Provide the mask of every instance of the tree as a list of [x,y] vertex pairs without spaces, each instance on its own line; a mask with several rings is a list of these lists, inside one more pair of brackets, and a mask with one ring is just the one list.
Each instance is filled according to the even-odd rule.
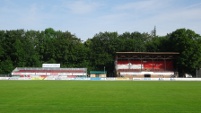
[[148,38],[146,33],[132,32],[133,33],[126,32],[119,36],[120,40],[121,38],[121,44],[120,42],[121,46],[122,49],[120,50],[124,52],[130,51],[135,52],[141,52],[146,51],[145,42],[146,42]]
[[173,32],[169,35],[168,36],[170,40],[170,50],[175,52],[179,52],[180,54],[177,63],[179,67],[178,69],[179,69],[180,76],[184,76],[185,73],[189,73],[195,75],[195,70],[200,67],[201,57],[201,45],[200,41],[201,37],[193,31],[189,29],[177,29],[177,30]]
[[179,65],[179,72],[181,73],[180,77],[185,73],[189,73],[194,74],[196,68],[201,67],[201,37],[193,31],[188,29],[179,29],[171,33],[166,36],[156,36],[156,28],[153,34],[144,33],[136,32],[126,32],[120,35],[116,32],[101,32],[95,35],[90,39],[83,43],[79,38],[67,31],[64,32],[60,31],[56,31],[52,28],[48,28],[43,31],[39,31],[29,30],[30,31],[18,30],[0,31],[0,73],[8,73],[12,71],[15,67],[38,67],[42,65],[42,63],[60,63],[62,67],[86,67],[90,70],[104,70],[104,66],[107,71],[109,76],[113,76],[114,72],[114,61],[116,52],[126,52],[130,51],[135,52],[179,52],[180,55],[177,61],[177,65]]
[[171,53],[171,50],[169,50],[169,38],[165,37],[167,36],[162,36],[160,37],[155,37],[151,39],[153,40],[148,41],[144,44],[146,44],[146,51],[149,52],[166,52],[170,51]]
[[39,36],[40,32],[39,31],[29,30],[31,31],[26,31],[25,36],[24,43],[25,41],[24,46],[26,54],[26,66],[33,67],[37,67],[41,66],[41,62],[40,61],[38,52],[36,48],[37,47],[39,42],[38,38],[40,35]]
[[89,53],[91,65],[93,68],[93,70],[104,70],[104,66],[108,73],[108,76],[113,76],[114,66],[114,59],[115,53],[118,49],[119,45],[118,44],[118,36],[117,32],[103,32],[105,33],[100,32],[100,33],[95,35],[90,41],[89,45],[90,51],[90,55]]

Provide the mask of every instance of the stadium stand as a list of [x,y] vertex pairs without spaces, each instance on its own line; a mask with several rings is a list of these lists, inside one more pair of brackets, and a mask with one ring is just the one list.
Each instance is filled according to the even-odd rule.
[[87,77],[87,68],[24,68],[16,67],[12,72],[12,74],[11,72],[12,77],[33,77],[37,78],[44,79],[48,77],[57,77],[61,76],[70,77]]
[[166,78],[169,78],[176,73],[177,73],[177,69],[174,65],[174,61],[177,57],[179,54],[180,53],[172,52],[116,52],[115,65],[115,66],[117,77],[131,77],[129,76],[141,78],[141,77],[145,77],[157,78],[162,76]]

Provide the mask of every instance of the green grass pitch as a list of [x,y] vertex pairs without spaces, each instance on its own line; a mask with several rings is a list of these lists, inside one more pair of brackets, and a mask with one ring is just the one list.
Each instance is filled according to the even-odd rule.
[[167,82],[163,81],[41,81],[0,81],[0,113],[201,113],[201,82],[176,82],[171,81]]

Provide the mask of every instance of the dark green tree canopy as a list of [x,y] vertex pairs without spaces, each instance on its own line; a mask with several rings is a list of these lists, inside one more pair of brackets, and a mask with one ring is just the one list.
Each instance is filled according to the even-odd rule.
[[169,38],[170,46],[171,44],[170,49],[172,51],[178,52],[180,53],[180,57],[178,59],[179,71],[180,69],[181,74],[188,73],[193,73],[193,70],[195,73],[195,69],[200,67],[201,61],[201,45],[200,41],[201,39],[200,35],[195,33],[194,31],[187,29],[179,29],[166,36]]
[[63,32],[61,31],[56,31],[52,28],[48,28],[43,31],[38,31],[30,30],[26,31],[22,29],[18,30],[0,30],[0,73],[5,74],[9,73],[16,67],[40,67],[44,63],[60,63],[62,67],[87,67],[89,71],[92,70],[101,70],[106,69],[108,73],[108,76],[114,76],[114,60],[116,52],[179,52],[180,55],[176,63],[181,74],[188,73],[194,74],[196,68],[200,68],[201,60],[201,39],[200,35],[189,29],[178,29],[169,34],[165,36],[156,36],[156,30],[150,34],[149,33],[131,32],[126,32],[122,34],[118,34],[117,32],[101,32],[96,34],[92,37],[84,42],[83,42],[75,35],[68,31]]

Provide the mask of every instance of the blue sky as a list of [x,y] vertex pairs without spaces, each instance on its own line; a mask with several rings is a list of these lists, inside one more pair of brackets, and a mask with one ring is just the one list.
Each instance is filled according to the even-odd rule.
[[179,28],[185,28],[190,29],[194,31],[199,34],[201,34],[201,0],[0,0],[0,30],[22,29],[29,30],[44,30],[50,27],[56,30],[68,31],[75,35],[82,40],[86,40],[93,37],[96,33],[108,31],[111,32],[117,32],[121,34],[125,32],[132,32],[136,31],[141,32],[146,32],[150,33],[156,25],[157,35],[162,36],[172,32]]

